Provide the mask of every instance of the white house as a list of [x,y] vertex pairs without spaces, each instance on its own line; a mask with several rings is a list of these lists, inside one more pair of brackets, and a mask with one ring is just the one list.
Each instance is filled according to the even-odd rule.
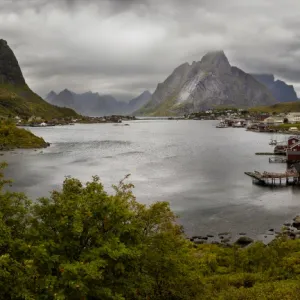
[[292,113],[288,113],[286,116],[286,119],[287,117],[289,123],[300,123],[300,112],[290,112]]
[[284,119],[280,117],[270,116],[272,117],[269,117],[263,120],[265,121],[262,121],[266,124],[275,125],[282,124],[284,121]]

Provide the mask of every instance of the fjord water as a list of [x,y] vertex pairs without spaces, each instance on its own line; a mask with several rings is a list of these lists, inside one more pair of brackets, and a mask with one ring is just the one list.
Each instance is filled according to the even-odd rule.
[[139,202],[149,204],[159,200],[169,201],[173,210],[178,214],[187,234],[194,235],[215,234],[226,231],[234,233],[244,232],[251,236],[256,236],[271,228],[280,228],[285,221],[289,220],[300,212],[300,191],[296,188],[269,188],[253,185],[251,179],[244,174],[245,171],[262,170],[285,171],[285,164],[269,164],[267,156],[255,156],[255,152],[268,152],[273,150],[268,144],[272,135],[250,132],[237,128],[215,129],[216,121],[194,121],[142,120],[129,122],[130,126],[115,124],[99,124],[38,128],[29,128],[34,133],[52,144],[50,148],[36,151],[20,151],[6,154],[2,157],[10,164],[5,173],[14,180],[14,190],[26,192],[29,197],[34,198],[48,195],[51,190],[60,188],[65,176],[72,176],[84,181],[90,180],[93,175],[99,175],[106,188],[111,192],[111,185],[119,182],[126,174],[131,174],[130,180],[135,186],[134,192]]

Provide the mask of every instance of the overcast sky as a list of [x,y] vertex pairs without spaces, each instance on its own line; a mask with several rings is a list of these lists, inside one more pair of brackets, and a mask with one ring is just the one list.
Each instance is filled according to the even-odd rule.
[[294,85],[300,97],[300,0],[155,0],[13,0],[0,0],[0,38],[6,39],[16,54],[27,82],[33,90],[43,96],[51,90],[59,91],[67,87],[76,92],[93,91],[128,99],[147,89],[153,92],[159,82],[161,82],[180,64],[199,60],[207,51],[223,49],[232,65],[236,65],[247,72],[272,73],[278,78]]

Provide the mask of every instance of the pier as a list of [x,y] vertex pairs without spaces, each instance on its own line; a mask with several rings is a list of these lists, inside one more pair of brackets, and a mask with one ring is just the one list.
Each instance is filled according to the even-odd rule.
[[265,172],[261,173],[257,171],[251,172],[245,172],[245,174],[253,179],[253,181],[254,181],[263,185],[270,185],[272,186],[285,184],[283,185],[299,185],[300,183],[300,165],[294,166],[283,173]]

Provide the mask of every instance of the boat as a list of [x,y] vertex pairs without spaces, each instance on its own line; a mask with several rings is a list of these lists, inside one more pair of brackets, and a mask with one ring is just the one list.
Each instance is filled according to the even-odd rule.
[[271,139],[269,143],[269,145],[276,146],[277,144],[277,140],[273,139]]
[[222,121],[215,127],[218,128],[226,128],[229,126],[223,121]]
[[245,127],[243,126],[245,125],[241,122],[240,121],[233,123],[232,127],[239,128]]

